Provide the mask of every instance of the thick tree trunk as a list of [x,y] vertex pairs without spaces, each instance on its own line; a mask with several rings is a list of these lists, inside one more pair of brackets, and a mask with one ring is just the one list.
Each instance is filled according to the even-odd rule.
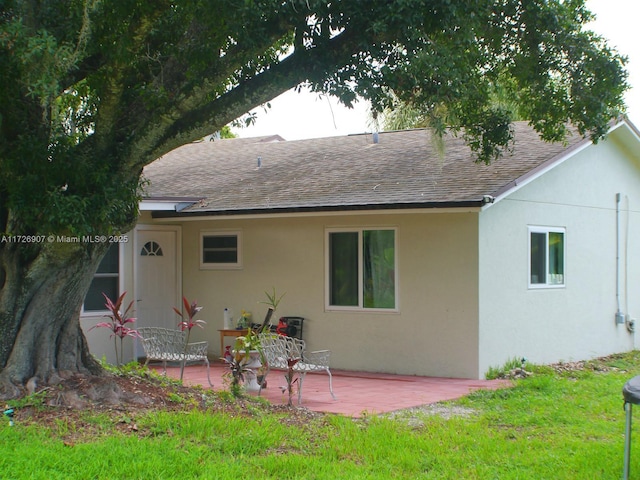
[[79,317],[81,306],[92,277],[108,245],[88,243],[70,243],[56,240],[38,244],[6,243],[0,245],[0,398],[11,398],[21,395],[26,384],[46,385],[75,373],[101,374],[101,367],[89,353],[86,340],[80,326]]

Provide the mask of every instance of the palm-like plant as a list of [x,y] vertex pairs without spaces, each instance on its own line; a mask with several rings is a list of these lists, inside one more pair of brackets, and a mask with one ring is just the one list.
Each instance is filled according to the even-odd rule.
[[274,312],[277,310],[278,306],[282,299],[286,295],[286,291],[279,296],[277,295],[275,287],[272,287],[272,291],[271,293],[267,291],[264,292],[267,299],[266,301],[261,301],[260,303],[264,304],[272,308]]
[[187,334],[185,339],[183,360],[181,366],[180,380],[182,381],[184,369],[186,362],[186,356],[191,330],[195,325],[202,329],[206,322],[202,320],[196,320],[195,316],[201,311],[203,307],[197,305],[197,301],[189,302],[187,298],[183,296],[183,303],[184,311],[182,312],[174,307],[173,309],[183,320],[177,326],[183,331],[187,330]]
[[[103,292],[102,294],[106,300],[105,307],[111,312],[106,317],[110,318],[110,322],[100,322],[91,328],[101,327],[110,329],[112,333],[110,337],[114,337],[114,346],[117,366],[121,366],[123,359],[123,341],[125,337],[140,337],[138,331],[126,326],[136,321],[136,318],[128,316],[134,305],[132,300],[123,313],[121,308],[126,292],[123,292],[118,298],[115,303]],[[120,339],[120,350],[118,350],[118,339]]]

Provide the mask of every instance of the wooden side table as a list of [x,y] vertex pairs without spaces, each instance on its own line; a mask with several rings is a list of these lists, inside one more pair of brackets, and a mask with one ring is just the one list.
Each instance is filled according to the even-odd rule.
[[221,329],[217,331],[219,331],[220,337],[220,356],[223,357],[224,355],[224,341],[225,337],[237,337],[246,335],[248,331],[247,329]]

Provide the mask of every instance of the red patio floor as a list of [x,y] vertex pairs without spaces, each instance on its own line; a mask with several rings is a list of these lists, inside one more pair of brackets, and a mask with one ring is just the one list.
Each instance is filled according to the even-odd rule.
[[[335,401],[330,394],[327,374],[313,373],[307,374],[304,380],[301,405],[313,411],[359,417],[365,414],[384,413],[459,398],[479,389],[495,390],[509,385],[509,381],[499,380],[478,380],[398,375],[332,370]],[[272,371],[268,377],[268,388],[262,390],[261,395],[274,404],[286,404],[288,399],[280,387],[285,387],[284,372]],[[187,366],[184,373],[184,383],[209,387],[204,366]],[[222,377],[227,368],[222,364],[215,362],[211,366],[210,375],[214,390],[227,389]],[[169,367],[166,372],[172,377],[179,378],[180,367]],[[297,406],[297,389],[293,403]]]

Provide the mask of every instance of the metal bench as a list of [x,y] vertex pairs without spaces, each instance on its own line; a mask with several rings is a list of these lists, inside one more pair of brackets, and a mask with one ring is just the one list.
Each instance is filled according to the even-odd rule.
[[168,329],[159,327],[142,327],[137,329],[141,337],[142,344],[146,357],[145,366],[151,361],[163,361],[163,373],[166,375],[166,368],[167,362],[180,362],[183,367],[188,362],[193,362],[202,361],[206,364],[208,381],[211,386],[213,385],[210,379],[210,364],[207,356],[208,342],[204,341],[200,342],[188,343],[185,349],[186,337],[186,331]]
[[332,376],[329,367],[330,350],[323,350],[310,352],[306,352],[305,347],[305,342],[297,338],[269,333],[261,333],[259,336],[263,355],[266,362],[266,370],[264,376],[265,381],[271,370],[289,371],[288,362],[289,359],[300,359],[292,368],[294,372],[299,374],[298,404],[301,404],[303,381],[306,374],[310,372],[327,372],[329,379],[329,388],[332,398],[336,400],[332,387]]

